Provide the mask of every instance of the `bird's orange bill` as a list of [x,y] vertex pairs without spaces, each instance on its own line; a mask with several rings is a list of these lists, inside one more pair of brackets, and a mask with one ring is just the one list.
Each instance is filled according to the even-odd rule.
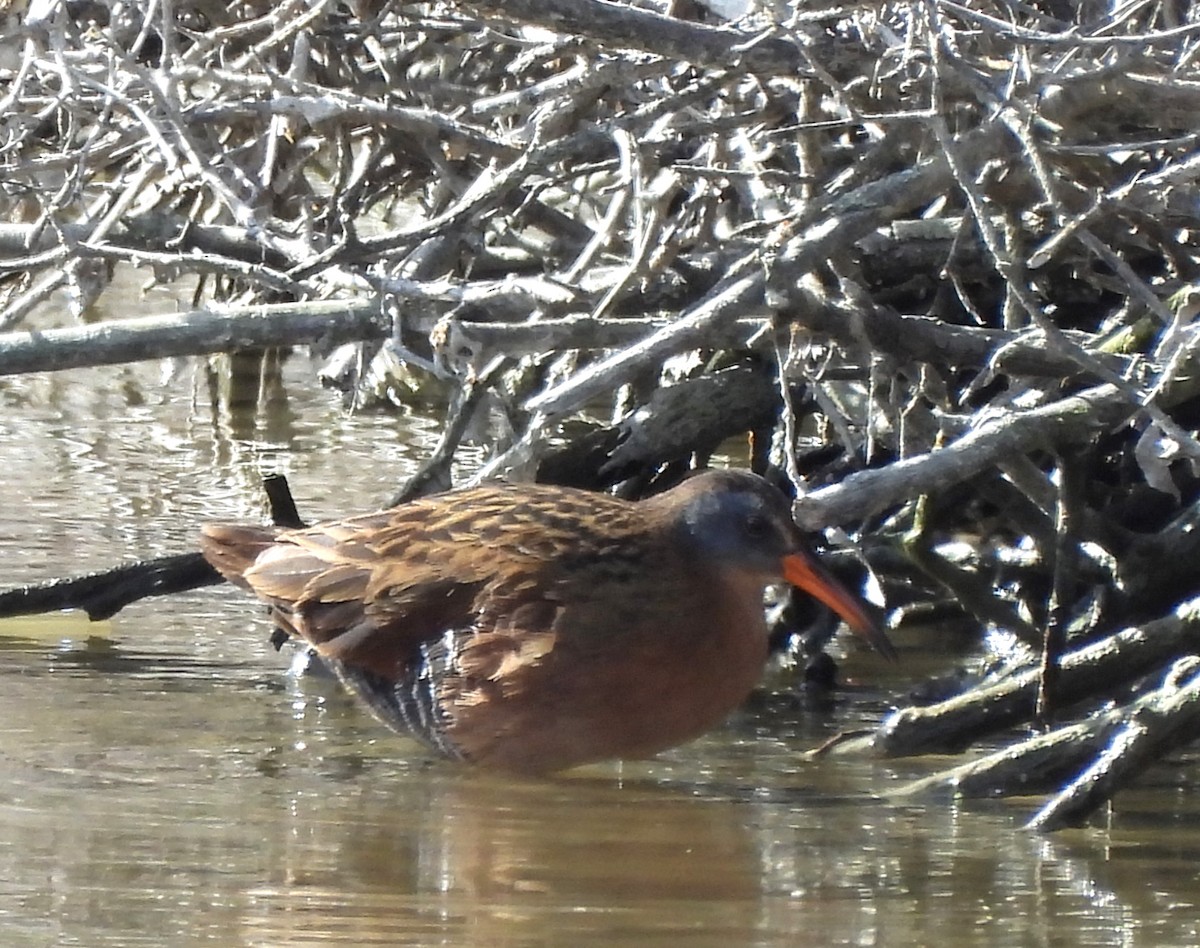
[[893,659],[897,656],[895,650],[883,631],[866,612],[858,600],[830,575],[809,557],[797,552],[783,557],[782,561],[784,578],[792,585],[806,592],[838,614],[855,633],[870,643],[874,649],[884,656]]

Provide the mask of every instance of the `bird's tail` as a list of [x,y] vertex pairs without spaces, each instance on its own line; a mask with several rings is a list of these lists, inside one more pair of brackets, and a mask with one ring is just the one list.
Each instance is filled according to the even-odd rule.
[[208,523],[201,526],[200,549],[205,559],[227,580],[245,589],[251,589],[243,575],[254,563],[261,552],[274,543],[280,531],[279,527],[226,523]]

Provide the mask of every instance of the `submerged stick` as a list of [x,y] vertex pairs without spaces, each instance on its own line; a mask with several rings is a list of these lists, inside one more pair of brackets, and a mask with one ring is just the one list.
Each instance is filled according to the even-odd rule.
[[1152,700],[1132,713],[1125,726],[1087,770],[1048,803],[1026,825],[1033,830],[1052,831],[1081,823],[1092,813],[1111,799],[1117,791],[1135,781],[1145,770],[1146,766],[1172,750],[1193,742],[1200,722],[1200,658],[1189,656],[1175,663],[1162,687],[1154,695]]
[[[0,592],[0,618],[38,614],[67,610],[83,610],[91,621],[100,621],[111,617],[128,605],[144,598],[170,595],[225,582],[224,578],[196,551],[140,561],[81,576],[56,579],[49,582]],[[286,479],[282,474],[264,476],[263,485],[274,524],[288,529],[306,526],[298,513]]]
[[[871,751],[883,757],[901,757],[933,752],[957,751],[987,734],[1032,718],[1040,669],[1031,667],[932,706],[903,708],[891,714],[868,740],[846,742],[838,751]],[[1065,654],[1062,659],[1058,698],[1063,706],[1106,690],[1111,690],[1148,673],[1182,654],[1196,650],[1200,629],[1200,598],[1193,598],[1178,604],[1171,614],[1136,627],[1129,628]]]
[[198,552],[193,552],[146,560],[83,576],[57,579],[47,583],[0,592],[0,618],[76,609],[84,611],[92,622],[110,618],[126,606],[143,598],[173,594],[225,582]]

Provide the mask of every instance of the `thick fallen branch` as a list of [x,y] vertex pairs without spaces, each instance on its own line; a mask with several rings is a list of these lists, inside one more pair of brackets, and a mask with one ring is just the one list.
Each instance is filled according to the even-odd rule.
[[83,576],[58,579],[45,584],[33,585],[0,592],[0,618],[76,609],[84,611],[90,620],[97,621],[109,618],[131,603],[147,597],[169,595],[225,581],[198,553],[185,553],[135,563]]
[[[904,708],[892,713],[872,734],[839,744],[837,752],[867,752],[886,757],[902,757],[929,753],[956,752],[987,735],[1032,719],[1038,683],[1038,669],[1031,667],[1006,675],[997,681],[987,682],[953,698],[929,706]],[[1130,628],[1067,653],[1061,660],[1058,699],[1063,706],[1114,691],[1189,652],[1200,650],[1200,597],[1180,603],[1170,615],[1138,627]]]
[[801,49],[787,40],[726,28],[686,22],[651,11],[604,0],[460,0],[461,6],[496,15],[506,22],[517,21],[568,34],[583,35],[606,45],[635,49],[719,68],[734,65],[750,70],[795,76],[801,73],[806,65]]
[[690,453],[712,451],[723,441],[739,434],[771,427],[780,410],[779,384],[764,366],[740,365],[659,388],[643,406],[614,425],[597,428],[547,452],[538,463],[537,480],[595,489],[607,488],[667,462],[686,459]]
[[1191,656],[1177,662],[1152,700],[1132,711],[1109,745],[1090,767],[1050,801],[1029,822],[1029,828],[1048,831],[1082,823],[1085,818],[1110,799],[1120,789],[1136,780],[1149,764],[1179,748],[1194,743],[1200,723],[1200,658]]
[[1119,729],[1125,725],[1131,712],[1153,699],[1144,695],[1128,707],[1119,707],[1095,714],[1080,722],[1012,744],[992,753],[899,787],[894,792],[898,798],[950,794],[967,799],[1039,794],[1057,792],[1102,752]]
[[216,353],[234,350],[383,338],[391,331],[376,302],[319,302],[246,307],[228,311],[210,310],[126,320],[113,320],[89,326],[0,334],[0,376],[122,363],[141,360]]
[[1082,823],[1120,790],[1136,782],[1150,762],[1194,741],[1200,724],[1200,659],[1190,656],[1173,662],[1161,685],[1125,705],[1098,712],[1081,721],[1006,747],[986,756],[914,782],[894,791],[896,797],[914,797],[942,791],[966,798],[1055,793],[1029,822],[1029,827],[1047,832]]
[[877,470],[860,471],[838,483],[806,494],[797,512],[801,522],[809,526],[846,521],[856,516],[865,518],[923,493],[937,494],[1013,456],[1091,442],[1099,434],[1122,422],[1137,410],[1111,385],[1102,385],[1030,410],[997,415],[947,445],[924,454],[909,457]]

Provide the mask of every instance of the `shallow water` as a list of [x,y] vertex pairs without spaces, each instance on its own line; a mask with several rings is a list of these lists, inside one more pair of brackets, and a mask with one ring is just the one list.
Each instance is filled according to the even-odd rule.
[[[1152,770],[1142,787],[1121,797],[1109,825],[1042,838],[1020,828],[1035,801],[965,807],[948,801],[892,802],[887,791],[946,762],[803,761],[799,754],[841,729],[873,725],[905,687],[961,658],[908,649],[897,667],[853,650],[842,667],[853,687],[828,709],[807,710],[783,699],[760,700],[711,736],[649,762],[599,767],[548,780],[512,780],[431,761],[418,746],[384,732],[328,679],[288,675],[289,654],[272,650],[262,609],[228,586],[134,605],[109,622],[91,624],[74,614],[0,622],[0,945],[669,945],[1194,945],[1200,942],[1200,822],[1192,788],[1200,771],[1191,759]],[[285,471],[306,518],[377,507],[430,447],[434,426],[417,418],[344,414],[333,396],[313,386],[309,361],[299,356],[235,391],[192,361],[0,380],[0,588],[107,567],[123,561],[191,549],[201,520],[261,517],[258,478],[266,471]]]

